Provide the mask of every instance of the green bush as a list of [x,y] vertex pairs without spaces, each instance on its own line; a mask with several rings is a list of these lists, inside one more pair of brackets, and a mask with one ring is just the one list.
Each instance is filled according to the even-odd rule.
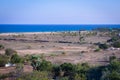
[[15,80],[52,80],[51,76],[50,78],[49,76],[49,72],[47,72],[43,71],[45,72],[41,71],[43,72],[35,71],[34,72],[26,74],[24,74],[20,77]]
[[7,62],[8,64],[9,59],[10,58],[4,55],[0,55],[0,67],[4,67]]
[[110,62],[110,70],[111,70],[114,71],[112,70],[116,71],[120,71],[120,62],[116,60],[114,60]]
[[100,48],[98,48],[93,51],[95,52],[99,52],[100,50]]
[[5,55],[10,56],[11,56],[16,53],[18,53],[14,50],[9,48],[5,50]]
[[78,74],[76,73],[74,77],[74,80],[86,80],[86,76],[83,74]]
[[111,56],[110,55],[109,60],[111,63],[112,61],[117,59],[116,56]]
[[4,47],[1,43],[0,46],[0,50],[4,49]]
[[106,44],[99,44],[99,48],[102,49],[108,49],[108,45]]
[[24,61],[24,59],[18,55],[17,54],[13,54],[11,57],[11,63],[23,63]]
[[105,80],[120,80],[120,73],[116,72],[117,71],[111,71],[113,72],[107,75],[107,79]]
[[59,80],[69,80],[69,78],[67,77],[63,77],[59,78]]
[[41,65],[37,67],[38,70],[43,71],[51,71],[53,66],[51,62],[44,60],[39,64]]
[[70,63],[64,63],[60,65],[61,69],[64,73],[64,76],[72,75],[70,74],[75,71],[75,65],[74,65]]
[[113,47],[118,48],[120,48],[120,42],[118,41],[113,43]]

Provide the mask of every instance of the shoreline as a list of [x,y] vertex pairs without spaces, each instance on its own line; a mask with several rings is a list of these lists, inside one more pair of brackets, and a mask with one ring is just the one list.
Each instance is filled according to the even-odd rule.
[[[56,31],[58,32],[53,31],[55,32],[12,32],[4,33],[0,33],[0,36],[5,35],[19,35],[23,34],[27,35],[36,34],[52,34],[50,33],[58,34],[64,32],[80,32],[78,31]],[[82,32],[90,32],[86,30],[84,31],[79,31]]]

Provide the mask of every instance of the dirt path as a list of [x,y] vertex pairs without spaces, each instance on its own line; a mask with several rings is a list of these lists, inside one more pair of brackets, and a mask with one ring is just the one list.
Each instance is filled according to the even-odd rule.
[[20,50],[16,50],[18,53],[23,54],[29,54],[27,53],[32,54],[39,54],[43,53],[50,54],[53,52],[78,52],[83,51],[87,51],[91,50],[86,47],[58,47],[60,48],[55,48],[41,49],[32,49]]

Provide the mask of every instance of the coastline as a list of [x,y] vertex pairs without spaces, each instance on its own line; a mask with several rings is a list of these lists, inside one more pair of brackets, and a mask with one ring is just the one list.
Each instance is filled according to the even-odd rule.
[[0,33],[0,35],[15,35],[28,34],[28,35],[31,34],[48,34],[52,33],[56,34],[60,32],[9,32],[7,33]]
[[[56,31],[52,32],[12,32],[4,33],[0,33],[0,35],[7,35],[5,36],[10,35],[19,35],[23,34],[27,35],[38,34],[52,34],[50,33],[54,34],[58,34],[64,32],[80,32],[78,31],[60,31],[54,32]],[[86,30],[84,31],[79,31],[82,32],[90,32]]]

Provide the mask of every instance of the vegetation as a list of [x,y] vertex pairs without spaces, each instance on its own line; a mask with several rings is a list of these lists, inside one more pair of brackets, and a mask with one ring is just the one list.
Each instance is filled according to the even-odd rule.
[[119,36],[120,31],[119,30],[115,30],[111,32],[111,39],[107,40],[108,44],[109,42],[111,46],[116,48],[120,48],[120,34]]
[[11,57],[11,63],[23,63],[24,62],[24,58],[21,57],[17,54],[13,54]]
[[5,48],[1,43],[0,46],[0,50],[3,50]]
[[9,60],[9,58],[8,57],[4,55],[0,55],[0,67],[4,67],[5,65]]
[[9,48],[5,50],[5,55],[10,56],[11,56],[16,53],[18,53],[14,50]]
[[113,43],[113,47],[118,48],[120,48],[120,41],[115,42]]
[[[6,78],[13,78],[10,80],[120,80],[120,63],[119,58],[118,60],[116,56],[111,56],[109,59],[109,64],[102,66],[90,67],[87,63],[75,64],[69,63],[57,64],[53,64],[49,61],[45,60],[44,55],[45,54],[39,55],[26,55],[25,58],[22,57],[18,55],[16,51],[12,49],[6,49],[5,51],[5,55],[0,55],[0,67],[2,67],[7,63],[9,62],[14,63],[16,64],[16,68],[14,73],[7,74],[3,75],[0,75],[0,80],[2,80]],[[111,32],[112,38],[106,42],[109,42],[107,43],[97,43],[98,47],[93,51],[97,52],[101,50],[101,49],[105,50],[106,49],[110,46],[112,46],[116,48],[120,48],[120,41],[118,36],[116,36],[117,32],[115,31],[116,32]],[[28,65],[31,65],[33,68],[33,72],[28,73],[24,73],[23,69],[25,60],[30,63],[32,63]],[[76,33],[66,33],[62,35],[65,36],[67,35],[72,36],[79,36],[79,40],[80,42],[84,41],[85,36],[83,36],[80,32],[79,35]],[[85,35],[87,36],[93,35],[97,35],[97,33],[95,31],[94,33],[89,33]],[[106,29],[105,29],[101,29],[102,32],[111,31]],[[63,52],[60,54],[64,55],[67,53]],[[50,56],[58,56],[54,54],[53,54]],[[4,49],[1,46],[0,44],[0,49]],[[81,51],[81,53],[85,53],[85,51]]]
[[48,72],[42,71],[43,72],[36,71],[31,72],[33,73],[24,74],[20,77],[15,80],[52,80],[52,78],[50,77]]
[[101,49],[105,49],[103,50],[108,49],[108,45],[106,44],[99,44],[99,48]]
[[[81,64],[77,64],[65,63],[57,65],[55,64],[50,63],[52,62],[47,61],[40,56],[38,55],[33,55],[26,58],[30,58],[31,59],[26,59],[31,62],[31,64],[33,67],[34,71],[30,73],[24,73],[23,70],[23,66],[24,66],[23,62],[22,57],[18,56],[20,55],[14,54],[11,56],[10,62],[18,64],[16,65],[16,69],[15,72],[8,75],[9,74],[4,75],[0,75],[0,79],[4,79],[8,77],[13,77],[14,79],[11,80],[120,80],[120,62],[115,56],[111,56],[109,59],[110,64],[105,66],[91,67],[86,63]],[[4,55],[0,55],[0,67],[3,66],[4,66],[4,64],[8,62],[8,56]],[[14,74],[14,77],[13,76]]]
[[100,48],[97,48],[93,51],[95,52],[99,52],[100,50]]

